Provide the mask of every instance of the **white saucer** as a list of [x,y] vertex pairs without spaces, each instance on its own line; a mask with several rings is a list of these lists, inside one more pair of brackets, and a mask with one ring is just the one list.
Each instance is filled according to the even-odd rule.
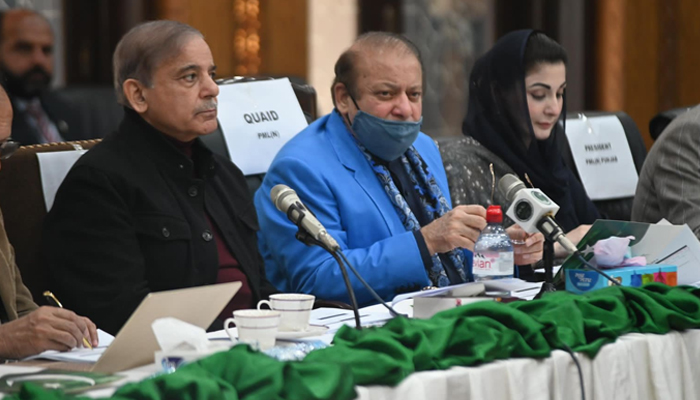
[[292,339],[322,335],[327,332],[329,328],[323,325],[309,325],[306,330],[302,331],[279,331],[275,334],[277,339]]

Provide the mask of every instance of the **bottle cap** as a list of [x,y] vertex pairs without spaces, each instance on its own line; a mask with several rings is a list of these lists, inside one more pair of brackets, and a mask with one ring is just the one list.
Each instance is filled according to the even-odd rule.
[[487,223],[502,223],[503,219],[503,216],[501,206],[496,205],[492,205],[487,208]]

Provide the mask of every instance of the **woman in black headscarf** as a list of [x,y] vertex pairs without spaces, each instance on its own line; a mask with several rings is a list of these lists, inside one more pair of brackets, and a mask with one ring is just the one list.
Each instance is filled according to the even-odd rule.
[[600,215],[571,170],[567,168],[559,151],[553,129],[560,129],[559,121],[565,121],[566,52],[559,44],[542,33],[529,30],[522,30],[509,33],[500,39],[491,50],[477,60],[470,76],[470,88],[468,110],[463,125],[463,133],[472,138],[496,156],[492,162],[497,165],[505,163],[508,168],[501,168],[502,173],[513,172],[523,180],[542,190],[561,207],[555,218],[566,232],[571,231],[571,239],[577,242]]

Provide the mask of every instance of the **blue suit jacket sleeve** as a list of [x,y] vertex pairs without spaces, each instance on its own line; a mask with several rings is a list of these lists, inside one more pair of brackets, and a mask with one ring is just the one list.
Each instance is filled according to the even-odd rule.
[[[349,192],[342,176],[334,175],[333,171],[319,171],[319,165],[310,166],[308,161],[293,157],[278,157],[255,196],[255,203],[260,221],[259,246],[265,260],[269,278],[281,291],[311,293],[322,299],[348,301],[348,297],[339,267],[334,259],[319,247],[305,245],[295,239],[296,228],[285,215],[276,209],[269,196],[270,190],[274,185],[282,183],[294,189],[305,204],[338,242],[343,251],[362,276],[383,299],[389,300],[397,293],[426,286],[429,282],[413,232],[406,231],[390,236],[385,220],[371,213],[376,213],[376,208],[364,191]],[[351,281],[360,305],[374,303],[369,293],[350,272]],[[386,230],[385,238],[375,241],[369,240],[366,246],[351,248],[350,243],[363,241],[358,235],[374,236]],[[365,203],[369,204],[364,215],[356,210],[363,210]],[[348,232],[348,225],[354,226],[352,232]],[[358,223],[363,224],[361,229],[356,228]]]

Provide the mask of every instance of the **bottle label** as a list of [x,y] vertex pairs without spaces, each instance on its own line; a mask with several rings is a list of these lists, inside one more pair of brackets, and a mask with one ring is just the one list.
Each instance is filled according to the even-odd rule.
[[514,257],[513,252],[481,252],[479,253],[474,253],[473,264],[473,275],[512,275],[514,268]]

